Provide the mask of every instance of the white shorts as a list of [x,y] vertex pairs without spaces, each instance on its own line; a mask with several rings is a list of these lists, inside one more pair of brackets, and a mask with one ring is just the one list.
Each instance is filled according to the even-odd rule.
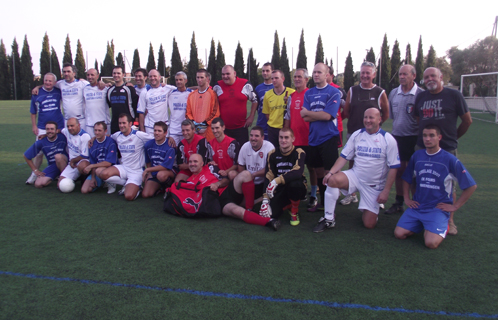
[[170,135],[170,137],[172,137],[175,141],[177,147],[183,138],[184,138],[183,135]]
[[347,195],[355,193],[358,190],[360,194],[360,199],[358,207],[360,211],[367,210],[377,214],[379,213],[379,204],[377,201],[378,196],[383,191],[384,186],[370,186],[363,183],[359,181],[355,172],[351,169],[342,172],[348,177],[349,183],[349,190],[341,189],[340,190],[343,195]]
[[[61,174],[60,175],[60,176],[74,180],[78,179],[80,175],[80,174],[77,167],[75,168],[73,168],[68,164]],[[83,161],[89,161],[86,159],[82,159],[76,164],[78,165]]]
[[148,134],[152,134],[153,136],[154,132],[154,128],[152,128],[145,126],[145,132]]
[[95,136],[93,126],[88,126],[88,124],[84,129],[93,139]]
[[125,185],[130,184],[134,184],[138,186],[142,186],[142,175],[143,171],[131,171],[128,169],[123,165],[115,165],[115,166],[118,170],[121,178],[127,181]]
[[42,135],[46,135],[46,131],[47,130],[43,129],[38,128],[38,134],[35,139],[35,141],[38,141],[40,136]]

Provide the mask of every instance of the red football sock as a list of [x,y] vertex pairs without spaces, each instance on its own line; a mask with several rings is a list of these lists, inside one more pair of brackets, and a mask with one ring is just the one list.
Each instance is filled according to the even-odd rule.
[[252,181],[242,183],[241,188],[242,188],[242,192],[245,198],[245,208],[248,209],[252,209],[254,205],[254,196],[255,198],[254,191],[255,186],[253,180],[250,180]]
[[243,217],[244,222],[251,224],[259,225],[264,226],[272,219],[263,217],[256,213],[248,210],[246,210],[244,214],[244,219]]
[[294,201],[295,200],[291,200],[291,213],[294,214],[298,213],[299,209],[300,200]]

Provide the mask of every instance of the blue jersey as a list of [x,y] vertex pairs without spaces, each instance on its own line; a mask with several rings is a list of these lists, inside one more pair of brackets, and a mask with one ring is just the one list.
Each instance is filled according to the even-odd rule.
[[60,89],[54,87],[51,91],[47,91],[42,87],[41,87],[38,95],[32,95],[31,101],[30,112],[32,114],[38,114],[38,118],[37,127],[40,129],[45,129],[46,121],[53,121],[57,123],[59,129],[64,128],[64,119],[61,110],[61,101],[62,97]]
[[37,140],[24,154],[25,157],[30,160],[34,158],[41,151],[43,152],[46,158],[49,165],[55,164],[55,154],[63,154],[68,157],[66,150],[67,145],[67,141],[66,137],[62,134],[57,134],[57,135],[54,141],[51,141],[46,137],[40,140]]
[[94,164],[106,161],[113,165],[117,163],[117,146],[115,142],[112,138],[106,136],[103,142],[99,142],[96,138],[94,141],[92,146],[89,150],[89,159],[91,164]]
[[403,174],[402,179],[411,184],[414,177],[416,180],[416,191],[413,200],[419,202],[419,207],[415,210],[434,209],[438,203],[453,203],[452,193],[454,180],[457,180],[461,189],[466,189],[476,184],[461,162],[453,155],[441,149],[433,155],[427,154],[426,150],[417,150],[411,158],[407,167]]
[[267,121],[266,116],[263,112],[263,103],[264,97],[266,92],[274,88],[274,84],[268,84],[262,83],[256,87],[254,91],[256,93],[258,101],[258,109],[257,107],[258,116],[256,125],[261,126],[264,130],[265,135],[267,135]]
[[[155,140],[151,140],[146,143],[144,147],[145,155],[145,162],[151,164],[151,167],[162,166],[167,169],[171,170],[173,168],[176,152],[177,151],[168,144],[168,138],[160,145],[158,145]],[[157,171],[152,173],[153,176],[157,175]]]
[[341,92],[337,89],[327,84],[325,87],[321,88],[313,87],[305,92],[303,107],[310,111],[316,112],[323,111],[331,115],[331,119],[328,121],[314,121],[310,123],[309,146],[317,146],[323,143],[333,137],[339,135],[339,131],[335,122],[335,118],[339,109],[341,101]]

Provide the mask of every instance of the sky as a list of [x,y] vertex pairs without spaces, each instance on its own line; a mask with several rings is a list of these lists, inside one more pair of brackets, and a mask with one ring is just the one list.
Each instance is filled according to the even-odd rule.
[[127,58],[127,70],[132,63],[134,49],[139,49],[141,66],[146,67],[150,42],[153,46],[156,63],[160,43],[165,49],[166,65],[170,65],[173,37],[176,38],[182,59],[189,59],[191,35],[195,32],[198,56],[205,64],[210,48],[211,40],[220,41],[228,64],[233,64],[237,42],[242,45],[246,66],[248,52],[251,47],[259,65],[271,60],[275,31],[279,32],[280,48],[285,37],[290,64],[296,65],[301,29],[304,33],[309,70],[313,69],[318,35],[322,37],[325,58],[332,60],[337,73],[343,73],[347,54],[351,51],[354,68],[356,72],[371,46],[377,56],[386,33],[391,56],[394,41],[398,40],[403,60],[407,44],[411,45],[412,56],[415,61],[420,35],[422,39],[424,55],[428,52],[430,45],[434,46],[438,57],[446,55],[446,51],[453,46],[464,49],[476,41],[491,35],[495,18],[498,14],[498,6],[495,2],[476,0],[459,7],[452,1],[383,1],[377,2],[360,0],[344,2],[330,1],[320,1],[284,2],[255,0],[246,2],[226,1],[152,1],[135,3],[130,1],[46,1],[47,5],[41,5],[42,1],[3,1],[0,23],[0,35],[10,55],[12,42],[16,38],[21,52],[24,36],[27,35],[35,74],[39,74],[39,61],[43,37],[46,31],[60,61],[63,57],[65,40],[68,33],[74,61],[77,39],[81,41],[84,53],[90,67],[94,66],[95,58],[101,64],[106,53],[107,41],[114,40],[116,54],[121,51]]

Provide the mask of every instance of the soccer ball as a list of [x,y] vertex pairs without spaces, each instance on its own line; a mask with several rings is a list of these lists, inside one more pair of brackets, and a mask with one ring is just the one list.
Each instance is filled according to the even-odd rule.
[[65,178],[60,182],[59,187],[60,191],[64,193],[69,193],[73,191],[75,187],[75,184],[73,180],[68,178]]

